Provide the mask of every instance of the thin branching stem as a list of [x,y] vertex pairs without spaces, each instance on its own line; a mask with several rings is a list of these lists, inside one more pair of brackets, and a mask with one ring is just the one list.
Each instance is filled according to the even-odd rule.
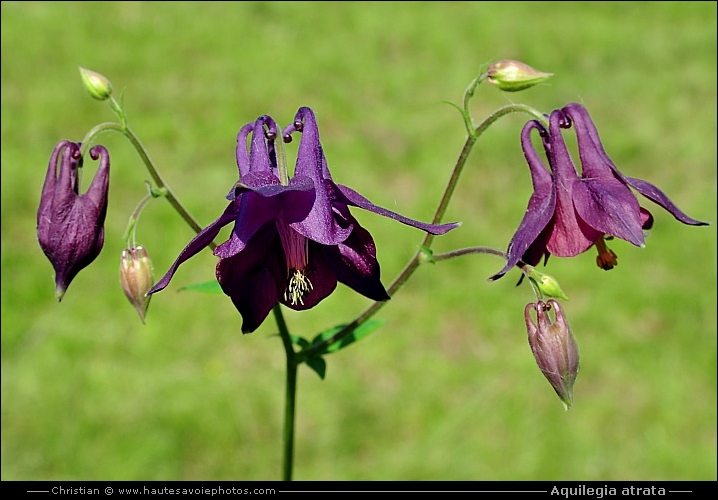
[[[469,134],[457,160],[443,195],[439,203],[432,221],[433,224],[439,224],[444,216],[471,151],[478,138],[495,122],[501,117],[514,113],[524,113],[545,122],[546,118],[538,111],[530,106],[519,104],[511,104],[498,109],[489,116]],[[326,351],[328,347],[349,335],[359,326],[376,314],[387,302],[374,302],[354,319],[329,338],[297,354],[300,362]],[[404,268],[388,287],[387,292],[391,298],[410,278],[422,262],[422,256],[425,251],[430,249],[435,235],[427,233],[420,247]]]

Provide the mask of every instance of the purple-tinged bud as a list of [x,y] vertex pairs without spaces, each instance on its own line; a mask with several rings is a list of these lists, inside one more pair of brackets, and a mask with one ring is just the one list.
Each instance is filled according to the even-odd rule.
[[[80,270],[86,267],[99,255],[104,243],[104,223],[108,202],[109,174],[110,167],[109,154],[103,146],[94,146],[90,151],[90,155],[93,160],[100,159],[100,165],[86,193],[79,195],[79,183],[78,168],[81,167],[80,144],[62,140],[56,146],[51,156],[42,190],[40,203],[37,214],[37,233],[39,244],[55,270],[56,296],[60,301],[70,283]],[[58,158],[60,163],[58,172]]]
[[109,98],[112,93],[112,84],[107,78],[99,73],[81,67],[79,68],[82,80],[85,87],[93,98],[101,101]]
[[151,296],[145,295],[153,283],[153,270],[151,261],[145,248],[140,246],[122,250],[120,270],[120,283],[126,296],[138,313],[143,323],[145,322],[145,317],[149,304]]
[[[528,341],[538,366],[564,404],[565,409],[569,409],[572,404],[573,388],[579,369],[579,350],[563,310],[557,301],[549,299],[546,303],[542,302],[526,304],[524,313],[528,334]],[[555,320],[551,321],[548,311],[554,309]],[[531,315],[531,309],[536,310],[536,324]]]
[[502,60],[490,64],[487,69],[487,81],[496,86],[501,90],[509,92],[521,91],[544,81],[554,74],[539,71],[523,63],[513,60]]

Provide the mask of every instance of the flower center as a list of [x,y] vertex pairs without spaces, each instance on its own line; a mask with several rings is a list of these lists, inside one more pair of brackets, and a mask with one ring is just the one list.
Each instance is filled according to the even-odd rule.
[[304,304],[303,299],[313,288],[311,282],[302,270],[295,269],[289,269],[290,274],[288,286],[284,293],[284,299],[294,305],[298,303]]
[[307,275],[308,260],[308,239],[289,227],[284,221],[278,220],[276,224],[285,254],[287,267],[287,287],[284,293],[284,300],[293,305],[299,304],[304,305],[303,298],[308,295],[313,288],[313,286]]
[[603,235],[596,241],[595,245],[598,251],[598,255],[596,261],[598,267],[604,270],[609,270],[617,265],[617,255],[611,250],[607,247]]

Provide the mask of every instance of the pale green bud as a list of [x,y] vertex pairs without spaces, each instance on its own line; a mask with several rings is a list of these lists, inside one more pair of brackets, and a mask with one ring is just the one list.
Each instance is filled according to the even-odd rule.
[[557,298],[569,300],[566,294],[562,290],[557,280],[553,277],[547,274],[541,273],[532,266],[526,265],[522,269],[523,271],[539,291],[542,297]]
[[112,95],[112,83],[104,76],[99,73],[80,67],[80,73],[84,85],[92,97],[98,100],[106,100]]
[[509,92],[521,91],[544,81],[554,74],[539,71],[521,62],[512,60],[502,60],[491,64],[487,67],[487,81],[496,86],[501,90]]
[[433,251],[429,248],[424,246],[419,246],[419,252],[418,259],[420,263],[430,263],[434,264],[436,262],[433,255]]
[[126,296],[138,313],[143,323],[145,322],[145,317],[149,304],[151,296],[146,296],[147,292],[153,284],[152,264],[145,247],[138,246],[123,250],[121,257],[120,276],[120,283]]

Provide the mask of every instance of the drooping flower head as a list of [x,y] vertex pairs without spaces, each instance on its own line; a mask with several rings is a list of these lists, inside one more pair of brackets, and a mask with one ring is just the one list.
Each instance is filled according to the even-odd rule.
[[[70,283],[80,270],[86,267],[99,255],[104,243],[104,222],[108,203],[109,173],[110,164],[108,151],[102,146],[94,146],[90,151],[90,155],[93,160],[100,159],[100,165],[86,193],[79,194],[80,181],[77,170],[83,165],[80,153],[80,144],[62,140],[55,147],[50,159],[42,191],[37,217],[37,234],[40,246],[52,264],[55,271],[56,297],[61,300]],[[58,158],[60,163],[58,172]]]
[[[661,190],[647,181],[625,176],[617,169],[604,150],[596,129],[586,109],[579,104],[573,103],[550,114],[548,131],[539,121],[530,121],[524,126],[521,136],[522,147],[531,172],[534,191],[530,199],[524,216],[508,247],[506,266],[490,279],[498,279],[521,260],[531,265],[537,264],[544,256],[545,262],[551,254],[560,257],[576,256],[594,245],[599,253],[597,264],[604,269],[610,269],[617,264],[616,255],[606,247],[605,240],[611,237],[621,238],[637,246],[644,246],[644,230],[652,227],[653,217],[649,211],[641,206],[631,188],[670,212],[678,221],[690,225],[707,225],[683,213]],[[580,177],[562,136],[562,129],[575,128],[581,171]],[[539,131],[550,170],[545,167],[531,141],[531,132],[535,129]]]
[[302,132],[294,174],[291,178],[278,167],[275,145],[278,129],[273,119],[265,114],[239,131],[236,157],[239,170],[239,180],[228,196],[230,204],[220,217],[197,235],[182,252],[163,278],[150,289],[149,294],[162,290],[168,285],[179,265],[210,244],[224,225],[235,222],[230,238],[215,249],[214,254],[220,258],[216,268],[217,280],[243,317],[242,332],[253,332],[260,325],[277,301],[296,311],[311,308],[332,293],[339,281],[372,300],[381,301],[390,298],[381,282],[374,240],[350,213],[349,206],[359,207],[434,234],[442,234],[456,227],[457,223],[437,225],[421,223],[375,205],[348,187],[335,184],[330,174],[320,141],[314,113],[310,108],[303,107],[298,110],[293,123],[282,132],[282,139],[289,143],[294,132]]

